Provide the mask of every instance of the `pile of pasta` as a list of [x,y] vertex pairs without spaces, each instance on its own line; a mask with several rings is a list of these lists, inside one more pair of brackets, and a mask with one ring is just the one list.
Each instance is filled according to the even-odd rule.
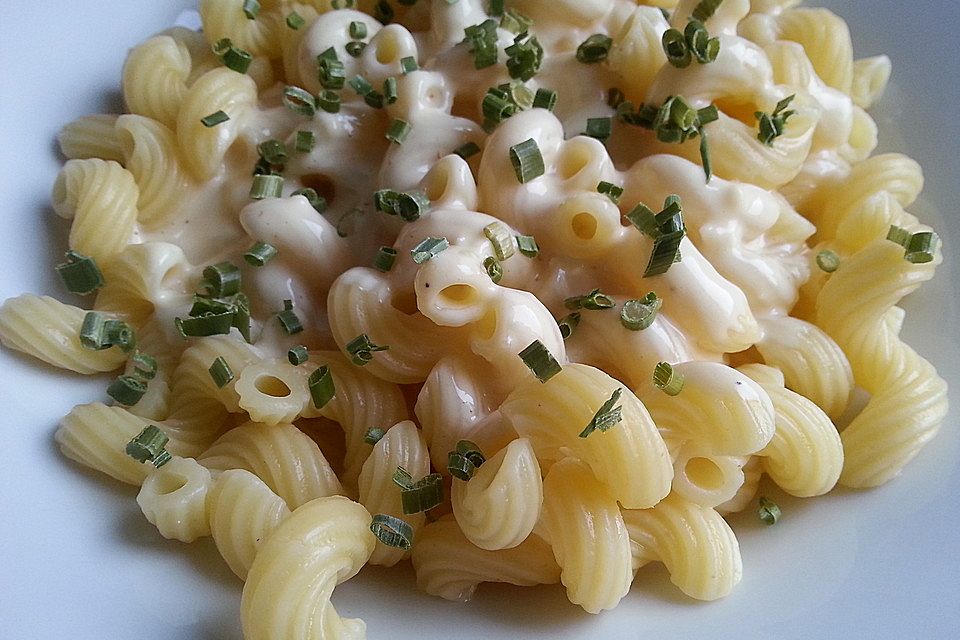
[[[794,497],[818,496],[839,484],[862,489],[889,481],[934,437],[947,411],[946,385],[931,365],[897,337],[905,315],[897,303],[931,277],[942,258],[936,244],[912,261],[891,227],[909,236],[931,231],[905,210],[923,188],[920,166],[902,154],[873,155],[878,130],[866,110],[882,91],[891,71],[887,57],[854,60],[848,26],[833,13],[789,0],[556,0],[372,2],[317,0],[200,0],[201,31],[172,27],[131,50],[122,75],[127,114],[86,116],[66,126],[59,140],[67,161],[53,189],[53,208],[70,223],[71,259],[91,258],[103,273],[91,310],[134,329],[137,349],[91,348],[79,340],[89,311],[45,297],[22,295],[0,306],[0,342],[82,375],[133,369],[148,354],[157,366],[139,401],[80,404],[64,418],[55,436],[65,456],[140,488],[138,504],[163,536],[188,542],[209,535],[243,585],[242,622],[246,638],[363,637],[363,621],[339,618],[329,599],[334,588],[368,563],[388,566],[411,559],[422,590],[452,600],[469,599],[479,583],[563,584],[571,602],[594,614],[617,606],[642,565],[664,563],[675,586],[694,599],[726,596],[743,576],[738,542],[724,516],[754,506],[761,475]],[[249,326],[236,322],[213,335],[183,335],[184,320],[210,283],[210,267],[229,263],[241,276]],[[678,252],[662,272],[647,273],[658,237],[629,214],[641,204],[683,217]],[[705,119],[679,141],[631,117],[680,97]],[[128,445],[151,424],[165,434],[169,460],[159,466],[127,455]],[[443,491],[438,505],[405,514],[401,495],[431,476]],[[705,39],[679,38],[680,55],[666,47],[668,29],[683,33],[696,17]],[[869,398],[841,431],[836,427],[859,387]],[[465,445],[473,474],[454,477],[448,465]],[[250,197],[254,171],[283,187]],[[546,375],[521,354],[531,347],[555,367]],[[244,260],[252,244],[273,250],[264,260]],[[771,137],[757,136],[762,114],[769,114]],[[270,141],[282,143],[283,157],[264,155]],[[321,377],[334,389],[320,400],[315,391]],[[638,304],[649,312],[642,323],[629,322]],[[228,63],[228,53],[247,58],[243,71]],[[658,369],[672,373],[671,385],[653,377]]]

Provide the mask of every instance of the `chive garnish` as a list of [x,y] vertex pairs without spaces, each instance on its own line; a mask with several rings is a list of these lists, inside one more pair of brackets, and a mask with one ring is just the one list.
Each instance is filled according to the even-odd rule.
[[246,342],[251,343],[250,329],[251,323],[249,300],[245,294],[239,293],[235,298],[235,304],[234,317],[231,326],[236,327]]
[[316,97],[316,104],[319,108],[328,113],[337,113],[340,111],[341,103],[341,99],[339,94],[331,90],[324,90]]
[[304,18],[295,11],[291,11],[286,18],[286,23],[288,27],[294,30],[298,30],[304,26],[306,22]]
[[328,366],[324,365],[317,368],[308,378],[308,385],[313,403],[317,409],[321,409],[335,397],[336,393],[335,385],[331,371]]
[[352,57],[357,58],[362,54],[368,44],[362,41],[356,40],[346,43],[345,48],[346,52]]
[[663,33],[661,44],[670,64],[678,68],[687,68],[694,58],[701,64],[705,64],[715,61],[720,49],[720,42],[718,38],[710,38],[709,33],[702,22],[692,18],[687,25],[683,33],[676,29],[669,29]]
[[269,198],[277,198],[281,197],[284,183],[284,178],[279,175],[270,174],[270,175],[259,174],[254,176],[249,195],[251,199],[258,200]]
[[530,30],[533,24],[531,19],[513,9],[509,9],[504,12],[499,23],[500,27],[514,34],[520,34]]
[[346,346],[346,351],[350,356],[353,363],[359,366],[363,366],[372,360],[375,352],[388,350],[390,346],[380,346],[372,342],[366,334],[362,334],[349,342]]
[[625,97],[623,93],[619,88],[613,87],[608,90],[607,97],[607,105],[616,110],[623,103],[625,102]]
[[534,237],[529,235],[518,235],[516,237],[518,249],[522,255],[531,258],[536,258],[539,254],[540,249]]
[[290,336],[303,331],[303,327],[301,322],[295,311],[291,300],[284,300],[284,309],[277,314],[277,318],[284,331]]
[[405,75],[410,73],[419,69],[419,66],[416,58],[412,56],[407,56],[400,59],[401,72]]
[[56,270],[68,291],[75,294],[82,295],[90,294],[104,285],[104,278],[95,260],[91,257],[85,256],[75,251],[71,250],[65,253],[66,262],[56,266]]
[[925,264],[933,261],[940,242],[939,236],[935,232],[927,231],[912,233],[902,228],[895,226],[891,226],[888,232],[887,239],[900,245],[905,249],[904,259],[914,264]]
[[576,57],[578,61],[588,64],[597,63],[605,60],[612,45],[612,40],[609,36],[602,34],[593,34],[578,46]]
[[698,110],[691,107],[682,96],[673,96],[665,101],[659,108],[648,105],[642,105],[634,112],[634,105],[627,100],[616,106],[619,119],[625,123],[654,131],[658,140],[667,143],[682,143],[698,136],[700,137],[700,155],[707,181],[712,177],[712,172],[708,142],[704,126],[719,119],[719,112],[716,106],[712,104]]
[[614,300],[609,296],[601,292],[601,289],[594,289],[588,294],[579,296],[575,296],[565,299],[564,303],[567,308],[573,310],[585,309],[588,310],[601,310],[613,308],[615,304]]
[[422,264],[428,261],[449,247],[449,241],[444,237],[428,237],[423,240],[410,251],[413,260],[417,265]]
[[286,86],[283,91],[282,97],[282,101],[285,106],[296,113],[303,116],[311,117],[316,113],[317,101],[311,93],[299,87],[293,86]]
[[296,134],[295,143],[295,148],[297,152],[304,153],[308,153],[312,151],[316,142],[316,134],[312,131],[298,130]]
[[482,23],[464,28],[465,39],[471,46],[470,51],[473,55],[475,69],[482,69],[496,64],[498,55],[496,21],[491,18]]
[[215,359],[208,370],[211,377],[218,388],[222,388],[235,378],[234,373],[224,358],[221,356]]
[[663,274],[676,262],[681,259],[679,248],[686,233],[682,215],[682,206],[678,196],[672,194],[665,201],[663,210],[655,214],[641,202],[624,216],[642,233],[652,238],[654,242],[650,257],[644,272],[644,277]]
[[490,0],[488,4],[488,14],[492,16],[499,16],[503,15],[505,7],[505,0]]
[[318,66],[318,79],[322,87],[326,89],[337,90],[342,89],[346,83],[345,69],[343,64],[339,59],[326,56],[322,54],[317,58]]
[[284,165],[289,157],[286,146],[282,141],[275,139],[270,139],[260,143],[257,147],[258,154],[268,163],[272,165]]
[[623,193],[623,188],[610,182],[602,181],[597,186],[597,192],[607,196],[614,204],[618,204]]
[[493,246],[495,254],[498,260],[505,260],[513,256],[516,250],[513,243],[513,237],[508,227],[502,221],[496,221],[485,226],[483,230],[484,234]]
[[453,153],[466,160],[478,153],[480,153],[481,149],[475,142],[469,141],[457,148]]
[[122,405],[127,406],[132,406],[139,402],[147,390],[147,386],[145,382],[133,376],[121,375],[112,382],[107,389],[107,394],[117,402]]
[[767,114],[760,111],[755,112],[755,117],[758,121],[759,132],[757,137],[759,141],[768,146],[772,146],[773,141],[778,137],[783,134],[786,122],[791,116],[795,114],[795,110],[787,110],[787,108],[795,97],[794,93],[777,103],[774,110],[771,114]]
[[471,441],[465,440],[461,440],[457,443],[456,450],[448,452],[448,471],[455,477],[468,482],[473,476],[476,471],[486,460],[485,456],[476,444]]
[[384,80],[383,87],[383,92],[384,102],[387,104],[394,104],[398,99],[398,80],[394,77],[389,77]]
[[309,354],[307,348],[303,345],[298,345],[288,350],[287,356],[290,363],[295,366],[299,366],[309,359]]
[[426,511],[442,503],[443,495],[442,476],[438,473],[429,474],[416,482],[412,482],[412,476],[402,466],[398,466],[393,478],[394,483],[401,487],[401,501],[404,514],[409,515]]
[[142,463],[150,461],[158,468],[169,461],[170,457],[164,448],[170,439],[156,425],[148,425],[126,445],[125,450],[127,455]]
[[214,335],[225,335],[230,333],[230,329],[234,326],[236,311],[232,310],[226,312],[209,314],[201,316],[185,318],[175,317],[175,324],[182,337],[204,337]]
[[400,119],[394,119],[385,135],[388,140],[401,146],[409,134],[412,128],[410,124],[404,120]]
[[605,432],[622,420],[622,406],[615,406],[620,399],[623,389],[619,387],[604,404],[599,409],[578,437],[585,438],[595,431]]
[[366,24],[359,21],[352,21],[349,25],[348,29],[350,37],[353,39],[358,40],[365,38],[368,32]]
[[388,546],[408,550],[412,547],[413,533],[412,527],[404,521],[398,518],[384,514],[377,514],[372,517],[370,529],[380,542]]
[[430,201],[422,191],[400,192],[387,189],[375,192],[374,196],[375,208],[379,211],[392,215],[397,215],[406,222],[412,222],[418,219],[430,206]]
[[504,49],[508,57],[506,64],[510,77],[524,82],[530,80],[539,70],[543,59],[544,51],[537,38],[527,32],[516,35],[514,43]]
[[390,23],[394,17],[395,13],[391,5],[385,0],[381,0],[375,5],[373,14],[376,19],[385,25]]
[[273,245],[258,240],[248,251],[244,253],[244,260],[250,265],[256,267],[261,267],[274,258],[278,254],[278,250]]
[[136,337],[133,328],[125,322],[120,320],[107,320],[104,324],[104,328],[107,344],[112,345],[119,346],[123,351],[128,353],[134,350],[136,346]]
[[498,260],[494,256],[489,256],[483,260],[482,265],[488,275],[495,284],[498,284],[501,280],[503,276],[503,271],[502,266]]
[[559,320],[558,319],[558,324],[562,338],[565,340],[571,337],[581,321],[582,315],[580,312],[574,312]]
[[606,142],[609,138],[612,132],[612,117],[600,117],[596,118],[588,118],[587,125],[584,135],[594,138],[602,142]]
[[759,506],[757,512],[758,518],[767,525],[773,525],[780,519],[782,512],[779,506],[773,501],[763,496],[761,496],[758,501]]
[[553,111],[557,101],[557,94],[555,91],[543,88],[539,88],[536,92],[533,101],[532,108],[541,108]]
[[85,314],[80,330],[79,339],[82,347],[89,350],[103,350],[115,345],[111,341],[109,320],[106,316],[98,312],[90,311]]
[[327,201],[312,188],[303,188],[290,193],[291,197],[300,196],[306,198],[310,205],[319,213],[323,214],[327,208]]
[[715,12],[723,2],[723,0],[701,0],[694,9],[692,13],[693,18],[701,22],[706,22],[709,18],[713,16]]
[[816,256],[816,263],[821,270],[827,273],[833,273],[839,268],[841,260],[838,254],[831,250],[822,250]]
[[158,364],[156,359],[148,354],[138,351],[130,358],[130,363],[134,377],[144,380],[151,380],[155,378],[158,370]]
[[683,387],[685,380],[684,376],[678,372],[668,363],[661,362],[656,365],[653,375],[653,380],[656,387],[668,395],[675,396],[679,394]]
[[242,49],[233,46],[232,41],[228,38],[222,38],[213,45],[213,51],[223,64],[228,68],[242,74],[246,74],[253,60],[253,55]]
[[379,249],[374,261],[374,267],[378,270],[385,273],[390,271],[395,263],[398,254],[395,248],[383,246],[379,248]]
[[539,148],[535,140],[531,138],[525,141],[512,146],[509,151],[510,159],[515,171],[517,178],[520,183],[525,183],[545,174],[545,169],[544,162]]
[[638,331],[648,328],[654,321],[658,313],[662,306],[662,301],[654,292],[650,292],[643,299],[632,299],[625,302],[621,311],[621,322],[624,327],[632,331]]
[[551,378],[562,370],[561,366],[545,346],[540,340],[535,340],[518,354],[518,355],[524,363],[534,374],[540,382],[545,383]]
[[219,110],[206,116],[201,119],[201,123],[207,128],[211,128],[227,121],[231,118],[222,110]]
[[373,92],[373,87],[362,75],[357,75],[348,81],[350,85],[359,96],[366,96]]
[[371,428],[367,430],[364,436],[364,442],[371,445],[376,445],[384,436],[386,432],[381,428]]
[[260,2],[257,0],[244,0],[243,5],[243,12],[249,20],[253,20],[257,18],[261,8]]
[[204,283],[210,288],[210,292],[213,297],[225,297],[234,295],[239,293],[241,285],[241,273],[239,268],[230,262],[223,262],[206,267],[203,271]]

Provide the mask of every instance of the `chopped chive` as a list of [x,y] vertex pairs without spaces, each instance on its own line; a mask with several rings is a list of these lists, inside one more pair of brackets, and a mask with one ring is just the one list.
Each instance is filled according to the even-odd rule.
[[234,373],[224,358],[221,356],[215,359],[209,368],[208,371],[215,384],[218,388],[222,388],[235,378]]
[[490,256],[485,258],[482,265],[490,278],[496,285],[500,282],[503,276],[503,270],[499,261],[494,256]]
[[317,409],[321,409],[329,403],[336,395],[336,389],[332,373],[328,366],[324,365],[317,368],[308,378],[308,385],[312,400],[314,405]]
[[687,233],[683,222],[681,202],[678,196],[672,195],[665,200],[664,207],[659,213],[655,214],[641,202],[624,216],[642,233],[652,238],[654,243],[649,260],[644,272],[644,277],[663,274],[676,262],[680,260],[679,246]]
[[552,112],[557,102],[557,94],[555,91],[543,88],[539,88],[536,92],[533,102],[533,108],[542,108]]
[[164,432],[155,425],[148,425],[136,436],[127,443],[125,450],[127,455],[142,463],[150,461],[158,467],[169,459],[158,463],[158,458],[162,457],[169,439]]
[[339,60],[339,57],[334,46],[330,46],[318,55],[316,59],[319,66],[321,60],[325,59],[337,61]]
[[654,292],[650,292],[643,299],[632,299],[625,302],[621,312],[621,324],[626,328],[632,331],[638,331],[648,328],[653,322],[662,306],[662,301]]
[[362,334],[349,342],[346,346],[346,351],[350,356],[353,363],[359,366],[363,366],[372,360],[374,352],[389,350],[389,346],[380,346],[372,342],[366,334]]
[[256,19],[259,14],[261,7],[259,0],[244,0],[243,5],[243,12],[250,21]]
[[619,401],[623,391],[623,388],[618,388],[604,404],[599,409],[585,428],[579,435],[580,438],[585,438],[595,431],[605,432],[622,420],[622,406],[615,406]]
[[715,12],[723,2],[723,0],[701,0],[694,9],[692,13],[693,18],[701,22],[706,22],[709,18],[713,16]]
[[186,318],[175,317],[175,324],[182,337],[204,337],[214,335],[225,335],[230,333],[230,329],[234,326],[236,311],[230,311],[222,313]]
[[374,108],[379,109],[383,108],[385,101],[385,96],[379,92],[372,89],[370,92],[363,96],[365,103]]
[[383,438],[386,432],[381,428],[371,428],[367,430],[364,436],[364,441],[366,444],[375,445]]
[[410,73],[419,69],[419,66],[416,58],[412,56],[407,56],[400,59],[401,72],[405,75]]
[[661,362],[656,365],[653,376],[653,380],[656,387],[665,393],[671,396],[675,396],[679,394],[684,385],[685,379],[683,375],[678,372],[668,363]]
[[603,61],[607,56],[612,45],[612,39],[608,36],[601,33],[592,35],[579,45],[576,54],[576,59],[582,63],[590,64]]
[[383,87],[383,93],[385,104],[394,104],[398,99],[398,80],[394,77],[389,77],[384,80]]
[[562,370],[561,366],[540,340],[536,340],[521,351],[518,355],[524,363],[534,374],[541,383],[545,383],[551,378]]
[[396,211],[400,218],[407,222],[412,222],[418,219],[430,206],[430,202],[425,193],[417,191],[405,192],[398,194],[396,202]]
[[481,110],[485,120],[495,125],[512,116],[518,112],[519,108],[514,102],[501,92],[495,89],[491,89],[485,96],[481,104]]
[[316,114],[317,101],[315,97],[309,92],[299,87],[293,86],[286,86],[283,91],[282,97],[282,101],[285,106],[294,112],[303,116],[311,117]]
[[838,254],[831,250],[825,250],[819,252],[816,256],[816,263],[821,270],[827,273],[833,273],[840,267],[841,260]]
[[158,370],[158,364],[156,359],[148,354],[138,351],[130,358],[130,363],[134,377],[144,380],[151,380],[155,378]]
[[223,64],[228,68],[242,74],[246,74],[253,60],[252,54],[242,49],[233,46],[232,41],[228,38],[222,38],[213,45],[213,51]]
[[240,291],[241,283],[241,273],[239,268],[230,262],[222,262],[217,264],[206,267],[203,271],[203,277],[206,284],[210,287],[212,297],[225,297],[235,295]]
[[247,343],[251,343],[250,329],[251,321],[249,302],[248,296],[240,292],[235,298],[235,308],[232,326],[237,328],[241,335]]
[[307,348],[303,345],[298,345],[288,350],[287,356],[290,363],[295,366],[299,366],[309,359],[309,354]]
[[398,253],[395,248],[383,246],[379,248],[379,249],[374,261],[374,267],[378,270],[385,273],[390,271],[395,263]]
[[616,109],[625,101],[625,97],[623,93],[619,88],[613,87],[608,90],[607,97],[607,103],[611,108]]
[[471,46],[470,51],[473,55],[475,69],[482,69],[496,64],[498,56],[496,22],[491,18],[482,23],[464,28],[466,40]]
[[584,135],[594,138],[602,142],[606,142],[609,138],[612,132],[612,117],[600,117],[596,118],[588,118],[587,125]]
[[359,40],[367,37],[368,32],[366,24],[360,21],[352,21],[348,28],[349,34],[352,39]]
[[327,57],[321,54],[318,58],[318,80],[324,89],[338,90],[343,88],[346,82],[345,69],[344,65],[339,59]]
[[268,163],[272,165],[284,165],[289,158],[286,146],[282,141],[275,139],[271,139],[260,143],[257,147],[258,154]]
[[496,221],[485,226],[483,230],[484,234],[494,247],[494,251],[498,260],[506,260],[513,256],[516,250],[513,241],[513,237],[508,227],[502,221]]
[[147,385],[139,379],[133,376],[121,375],[112,382],[107,389],[107,394],[117,402],[122,405],[127,406],[132,406],[138,403],[147,390]]
[[104,324],[104,329],[106,344],[113,346],[119,346],[123,351],[128,353],[134,350],[136,346],[136,336],[134,330],[126,322],[119,320],[106,320]]
[[260,241],[257,241],[244,255],[244,259],[250,266],[261,267],[274,258],[278,254],[278,250],[271,244]]
[[449,241],[444,237],[428,237],[416,245],[410,252],[413,260],[417,265],[422,264],[428,261],[449,247]]
[[452,475],[462,480],[467,481],[471,479],[477,469],[485,463],[486,458],[478,446],[470,440],[459,440],[455,450],[448,453],[448,469]]
[[339,94],[331,90],[324,90],[316,97],[316,103],[319,108],[328,113],[337,113],[340,111],[341,103],[341,99]]
[[372,85],[362,75],[357,75],[348,81],[350,85],[359,96],[366,96],[373,91]]
[[525,183],[545,174],[545,169],[544,162],[539,147],[533,138],[512,146],[509,151],[510,159],[515,171],[517,178],[520,183]]
[[780,519],[782,512],[779,506],[773,501],[763,496],[761,496],[758,501],[758,507],[757,514],[759,519],[767,525],[773,525]]
[[108,343],[106,332],[106,326],[107,317],[100,313],[92,311],[85,314],[80,330],[79,339],[82,347],[89,350],[102,350],[113,346]]
[[614,204],[619,204],[623,192],[623,188],[610,182],[602,181],[597,186],[597,192],[607,196]]
[[384,514],[377,514],[372,517],[370,529],[380,542],[388,546],[408,550],[412,547],[413,533],[412,527],[404,521],[398,518]]
[[443,495],[442,478],[439,473],[430,474],[414,483],[410,474],[402,467],[398,467],[393,479],[401,488],[401,503],[404,514],[409,515],[426,511],[442,503]]
[[561,337],[565,340],[571,337],[578,326],[582,318],[582,314],[579,312],[574,312],[557,321],[560,331]]
[[567,308],[573,310],[585,309],[588,310],[601,310],[613,308],[615,304],[614,300],[609,296],[601,292],[601,289],[593,289],[590,293],[580,296],[575,296],[565,299],[564,303]]
[[689,22],[685,29],[684,34],[685,41],[689,49],[700,64],[707,64],[716,60],[720,50],[720,40],[716,37],[711,38],[703,23],[694,19]]
[[356,40],[346,43],[345,48],[346,52],[352,57],[357,58],[361,55],[367,46],[367,43],[362,41]]
[[317,212],[322,214],[326,211],[327,207],[326,199],[321,196],[312,188],[303,188],[290,193],[291,197],[300,196],[304,197]]
[[668,63],[677,68],[685,68],[689,66],[692,61],[692,54],[683,33],[676,29],[671,28],[664,32],[661,39],[661,45],[666,55]]
[[508,57],[506,64],[510,77],[526,82],[532,78],[539,71],[544,55],[544,51],[537,38],[527,32],[516,35],[513,44],[504,49]]
[[522,255],[531,258],[536,258],[539,254],[540,249],[534,237],[529,235],[518,235],[516,237],[518,249]]
[[297,152],[304,153],[308,153],[312,151],[316,143],[316,134],[312,131],[298,130],[295,139],[295,148]]
[[514,34],[520,34],[528,31],[533,24],[531,19],[513,9],[510,9],[503,12],[499,25],[502,28]]
[[757,136],[758,140],[767,146],[772,146],[774,140],[784,133],[786,122],[791,116],[795,114],[795,111],[786,109],[795,97],[795,93],[778,102],[772,113],[768,114],[758,111],[754,115],[758,122],[758,126],[759,132]]
[[935,259],[936,252],[940,242],[939,236],[931,231],[926,231],[911,233],[905,229],[895,226],[891,226],[888,232],[887,239],[900,245],[905,249],[904,259],[914,264],[923,264],[931,262]]
[[705,126],[719,118],[719,112],[716,106],[712,104],[700,109],[692,108],[682,96],[671,96],[659,108],[648,105],[642,105],[635,112],[633,103],[625,101],[617,105],[617,115],[624,123],[652,130],[659,141],[666,143],[683,143],[692,138],[700,137],[700,153],[705,175],[708,183],[712,176],[710,155]]
[[468,141],[452,152],[465,160],[480,152],[481,148],[474,142]]
[[493,16],[499,16],[503,15],[505,7],[505,0],[490,0],[487,13]]
[[288,27],[294,30],[298,30],[304,26],[306,22],[304,18],[295,11],[291,11],[286,18],[286,23]]
[[296,313],[290,300],[285,300],[283,310],[277,314],[277,319],[287,335],[293,335],[303,331],[302,323]]
[[284,179],[281,175],[269,175],[259,174],[254,176],[249,195],[251,199],[258,200],[269,198],[281,198]]
[[401,146],[411,131],[412,127],[409,123],[401,119],[394,119],[385,135],[388,140]]
[[75,251],[71,250],[66,252],[66,262],[56,266],[56,270],[68,291],[80,295],[87,295],[104,286],[104,278],[95,260],[91,257],[85,256]]
[[217,111],[208,115],[201,119],[201,123],[207,128],[211,128],[227,121],[231,118],[222,110]]
[[381,0],[375,5],[373,14],[376,19],[385,25],[390,23],[393,20],[395,13],[391,5],[385,0]]

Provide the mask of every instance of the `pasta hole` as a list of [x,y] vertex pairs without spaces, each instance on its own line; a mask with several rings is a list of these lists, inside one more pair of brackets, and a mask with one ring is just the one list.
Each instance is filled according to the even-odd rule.
[[582,145],[572,141],[567,143],[567,147],[566,151],[561,158],[559,167],[562,179],[568,180],[576,176],[582,171],[589,166],[591,159],[590,149]]
[[575,236],[583,240],[590,240],[594,238],[597,232],[598,224],[596,218],[591,214],[587,212],[582,212],[575,215],[571,221],[571,228]]
[[720,489],[724,483],[724,474],[717,464],[709,458],[701,457],[692,457],[686,463],[684,468],[685,474],[691,483],[706,490],[714,491]]
[[482,340],[490,340],[495,334],[497,329],[498,321],[497,315],[494,310],[490,310],[479,321],[476,326],[478,337]]
[[759,109],[751,102],[747,102],[726,97],[716,100],[715,104],[720,111],[729,117],[736,119],[752,128],[756,128],[757,124],[757,120],[755,114]]
[[299,177],[304,188],[309,188],[314,190],[317,194],[325,199],[328,204],[332,203],[335,196],[336,190],[334,182],[330,177],[323,174],[309,174]]
[[443,301],[453,306],[468,306],[474,304],[477,300],[478,296],[475,288],[466,284],[456,284],[445,287],[439,294]]
[[431,175],[426,186],[426,193],[429,200],[435,202],[442,199],[447,190],[449,179],[448,172],[442,168]]
[[383,36],[377,40],[376,57],[377,62],[385,65],[399,60],[401,47],[398,37],[389,32],[383,32]]
[[391,297],[391,305],[398,311],[407,315],[412,315],[419,312],[416,295],[414,291],[399,291],[393,293]]
[[154,488],[158,496],[164,496],[172,494],[186,486],[188,483],[188,479],[182,475],[168,472],[166,473],[159,473],[154,476]]
[[266,375],[258,378],[255,383],[256,390],[265,395],[277,398],[287,397],[291,394],[291,390],[285,382],[276,376]]

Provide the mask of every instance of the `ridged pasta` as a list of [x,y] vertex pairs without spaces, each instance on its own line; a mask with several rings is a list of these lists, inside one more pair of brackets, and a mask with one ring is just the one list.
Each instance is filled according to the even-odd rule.
[[261,8],[255,20],[248,19],[244,13],[242,4],[229,0],[201,0],[199,8],[205,35],[211,44],[223,38],[230,38],[235,45],[255,55],[262,55],[274,58],[279,57],[281,31],[287,28],[284,22],[286,14],[282,13],[283,2],[279,0],[264,0],[260,3]]
[[115,126],[118,116],[113,114],[100,114],[81,117],[69,123],[62,128],[57,137],[61,152],[69,159],[79,159],[98,158],[122,163],[124,159],[123,152],[120,142],[115,133]]
[[883,55],[855,60],[853,66],[853,76],[850,94],[855,105],[867,110],[881,96],[887,85],[892,71],[891,62],[888,56]]
[[188,543],[211,534],[207,514],[207,496],[213,482],[209,471],[191,458],[174,457],[166,464],[150,473],[144,481],[136,499],[147,520],[156,526],[163,537]]
[[643,101],[657,71],[667,62],[661,41],[664,32],[669,28],[669,24],[658,9],[652,7],[638,6],[615,35],[609,56],[610,65],[617,72],[621,79],[620,86],[627,98],[638,103]]
[[689,441],[678,447],[674,457],[674,475],[672,483],[672,492],[687,501],[705,507],[716,507],[733,499],[741,488],[745,480],[742,468],[745,463],[746,458],[742,456],[719,455],[706,451],[695,441]]
[[173,38],[165,35],[158,35],[132,49],[125,63],[123,73],[123,89],[124,99],[130,112],[153,119],[172,129],[176,127],[177,118],[187,87],[192,65],[191,55],[187,47]]
[[310,395],[304,370],[294,366],[285,359],[259,361],[248,365],[239,374],[234,385],[234,389],[238,396],[238,406],[248,413],[252,421],[269,425],[275,425],[292,422],[303,412],[310,400]]
[[125,168],[132,174],[138,186],[138,221],[146,225],[154,224],[165,216],[174,212],[188,184],[187,177],[181,169],[177,151],[177,140],[175,134],[163,124],[145,117],[133,115],[123,115],[118,118],[116,124],[116,134],[123,151]]
[[818,75],[826,84],[849,94],[854,77],[852,45],[849,30],[844,20],[829,10],[817,8],[795,8],[783,12],[778,18],[779,34],[780,38],[797,42],[803,45]]

